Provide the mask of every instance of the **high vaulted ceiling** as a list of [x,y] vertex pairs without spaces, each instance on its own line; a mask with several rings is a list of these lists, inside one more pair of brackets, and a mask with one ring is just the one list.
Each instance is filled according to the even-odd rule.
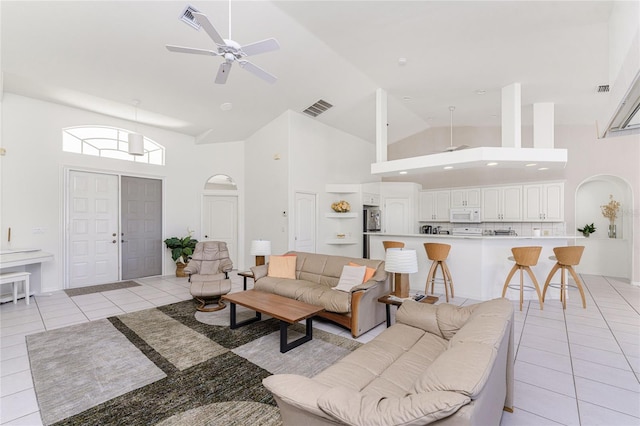
[[[531,105],[536,102],[554,102],[556,124],[593,124],[605,105],[607,94],[596,94],[597,85],[608,84],[608,21],[612,1],[467,1],[231,1],[232,38],[242,45],[275,36],[282,49],[250,58],[252,62],[278,76],[277,84],[269,85],[234,64],[226,85],[213,83],[221,58],[167,52],[166,44],[212,49],[214,45],[203,30],[197,31],[178,19],[188,3],[206,15],[226,39],[229,31],[229,1],[129,1],[36,1],[0,1],[1,23],[1,53],[4,91],[26,95],[130,120],[134,118],[133,100],[140,100],[138,118],[141,122],[193,135],[198,143],[243,140],[288,109],[300,112],[321,98],[335,106],[316,119],[372,142],[375,138],[375,89],[384,88],[389,94],[389,139],[391,143],[432,126],[449,126],[449,106],[455,106],[454,125],[500,126],[500,88],[517,81],[522,85],[523,123],[531,123]],[[224,112],[219,106],[230,102],[234,108]],[[406,58],[406,65],[400,65],[398,58]]]

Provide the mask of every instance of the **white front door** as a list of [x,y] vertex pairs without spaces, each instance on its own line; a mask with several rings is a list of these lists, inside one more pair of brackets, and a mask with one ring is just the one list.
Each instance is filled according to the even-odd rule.
[[202,231],[202,238],[206,241],[219,241],[226,242],[230,257],[236,269],[238,265],[238,198],[235,196],[227,196],[207,195],[203,197],[203,209],[202,216],[203,220]]
[[314,253],[316,252],[316,194],[296,192],[295,197],[295,228],[294,232],[295,246],[295,251]]
[[67,253],[68,269],[68,287],[79,287],[114,282],[119,280],[118,207],[118,176],[106,174],[69,171],[68,214],[68,249]]

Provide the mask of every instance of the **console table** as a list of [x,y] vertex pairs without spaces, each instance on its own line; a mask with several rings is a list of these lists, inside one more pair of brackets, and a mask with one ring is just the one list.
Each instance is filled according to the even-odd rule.
[[[0,273],[23,271],[30,273],[30,295],[39,294],[42,288],[42,284],[41,263],[54,260],[53,254],[37,249],[16,249],[14,250],[4,250],[0,251]],[[6,298],[1,298],[0,302],[5,302],[13,299],[8,297]]]

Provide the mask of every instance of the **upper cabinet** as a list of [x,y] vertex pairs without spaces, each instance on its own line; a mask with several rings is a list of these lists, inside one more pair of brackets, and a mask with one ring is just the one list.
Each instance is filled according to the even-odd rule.
[[524,200],[523,205],[524,214],[523,221],[530,221],[555,222],[560,222],[564,220],[564,183],[559,182],[555,183],[547,183],[541,184],[523,185],[523,196]]
[[481,188],[472,188],[470,189],[452,189],[450,192],[450,208],[481,207]]
[[361,185],[362,191],[362,204],[366,206],[380,206],[380,188],[381,184],[378,182],[371,183],[366,183]]
[[511,222],[522,221],[522,185],[515,186],[493,187],[482,188],[482,217],[484,222],[493,222],[506,221]]
[[449,211],[451,204],[451,196],[452,191],[446,190],[440,191],[421,191],[419,195],[419,221],[425,222],[434,221],[449,221]]

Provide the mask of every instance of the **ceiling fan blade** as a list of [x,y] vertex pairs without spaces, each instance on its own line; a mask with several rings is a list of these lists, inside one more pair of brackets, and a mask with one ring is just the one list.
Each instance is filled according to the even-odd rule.
[[227,80],[231,67],[232,64],[228,62],[224,62],[220,65],[215,81],[215,83],[220,84],[225,84]]
[[218,52],[210,50],[179,46],[171,45],[166,45],[167,49],[172,52],[184,53],[197,54],[209,56],[219,56]]
[[226,44],[221,36],[209,20],[206,15],[198,12],[192,12],[199,24],[203,27],[205,31],[214,42],[218,45],[225,46]]
[[268,39],[242,46],[242,50],[247,56],[251,56],[260,54],[276,50],[280,48],[279,44],[275,38]]
[[245,69],[268,83],[273,84],[277,81],[277,77],[269,73],[261,68],[250,62],[245,60],[246,61],[238,61],[241,67]]

